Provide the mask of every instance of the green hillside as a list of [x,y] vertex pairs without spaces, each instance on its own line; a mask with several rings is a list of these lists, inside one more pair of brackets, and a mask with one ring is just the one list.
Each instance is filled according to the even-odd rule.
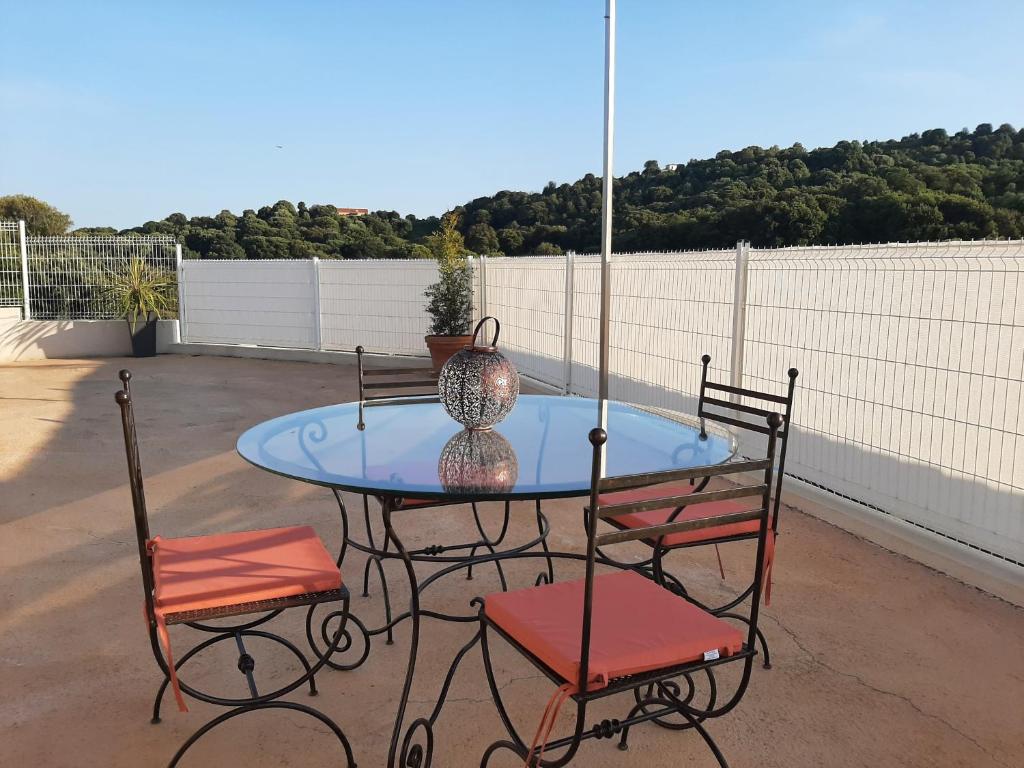
[[[842,141],[833,147],[806,150],[802,145],[722,151],[714,159],[694,160],[669,170],[650,160],[643,169],[615,180],[615,250],[659,250],[727,247],[744,238],[756,246],[989,238],[1024,236],[1024,130],[986,124],[951,135],[939,128],[890,141]],[[130,231],[174,233],[194,255],[210,258],[393,258],[425,256],[421,239],[437,227],[437,218],[420,219],[382,211],[359,217],[338,217],[333,206],[280,203],[257,210],[188,219],[179,213]],[[539,193],[503,191],[456,207],[468,248],[474,252],[509,255],[597,250],[600,230],[601,179],[590,174],[571,184],[550,183]]]

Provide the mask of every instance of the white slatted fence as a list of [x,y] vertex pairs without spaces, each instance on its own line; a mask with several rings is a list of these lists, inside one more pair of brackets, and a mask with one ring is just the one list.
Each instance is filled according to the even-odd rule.
[[200,343],[235,344],[315,349],[317,342],[316,262],[307,260],[183,260],[181,264],[183,341]]
[[[760,250],[747,248],[685,253],[616,255],[612,269],[611,392],[616,399],[693,411],[699,386],[701,354],[711,354],[713,378],[782,393],[788,367],[800,369],[789,470],[793,475],[878,510],[1017,563],[1024,563],[1024,275],[1024,242],[986,242]],[[351,350],[358,344],[378,353],[421,354],[428,323],[423,292],[437,274],[431,262],[184,262],[185,340]],[[483,258],[474,265],[475,314],[497,315],[502,324],[501,346],[524,374],[572,393],[592,395],[596,391],[598,263],[596,256]]]
[[423,353],[430,320],[426,312],[424,292],[429,285],[438,280],[437,264],[431,260],[322,260],[320,264],[320,306],[322,347],[326,349],[351,351],[359,344],[368,352],[417,355]]

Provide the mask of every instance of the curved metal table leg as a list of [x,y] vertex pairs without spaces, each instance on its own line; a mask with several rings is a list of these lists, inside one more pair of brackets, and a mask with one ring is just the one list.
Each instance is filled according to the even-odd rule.
[[[418,583],[413,563],[404,545],[398,537],[392,522],[393,500],[385,498],[382,504],[382,513],[386,534],[386,541],[391,541],[404,565],[410,589],[410,646],[408,663],[389,748],[387,765],[391,768],[428,768],[432,755],[433,736],[430,722],[423,718],[415,720],[403,737],[403,726],[416,666],[420,627],[420,611]],[[423,729],[427,747],[412,743],[417,729]],[[401,755],[398,747],[401,742]]]
[[[541,505],[541,499],[535,500],[535,509],[538,531],[543,537],[541,544],[543,550],[546,556],[546,574],[542,572],[542,576],[546,577],[546,583],[550,584],[554,582],[554,574],[553,561],[550,555],[550,550],[545,529],[544,518]],[[539,575],[537,582],[538,584],[542,581]]]
[[347,508],[339,490],[331,488],[339,508],[341,524],[342,542],[339,549],[339,554],[336,561],[337,567],[341,567],[346,554],[349,540],[349,525]]

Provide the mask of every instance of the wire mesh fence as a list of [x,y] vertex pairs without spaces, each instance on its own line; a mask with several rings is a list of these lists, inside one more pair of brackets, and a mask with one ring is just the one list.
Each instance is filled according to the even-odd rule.
[[[713,371],[727,371],[731,352],[731,325],[735,255],[734,249],[680,253],[649,253],[615,256],[611,271],[613,297],[609,347],[609,392],[612,397],[629,402],[693,411],[699,386],[701,354],[711,354]],[[577,394],[597,396],[598,383],[600,264],[599,257],[576,257],[573,306],[572,372],[569,390]]]
[[[609,386],[613,398],[693,412],[700,379],[699,356],[711,354],[713,378],[783,395],[788,368],[800,369],[792,451],[787,468],[801,479],[952,539],[1020,564],[1024,559],[1024,242],[975,242],[769,249],[618,255],[613,259]],[[599,262],[596,257],[486,260],[486,311],[502,318],[505,344],[523,371],[576,394],[595,395],[597,386]],[[558,280],[543,281],[541,273],[570,264],[572,292],[558,297]],[[568,375],[562,374],[562,341],[558,329],[571,328]],[[573,317],[567,326],[564,306]]]
[[763,250],[750,253],[743,380],[753,388],[779,389],[789,366],[800,368],[796,422],[800,433],[791,450],[788,468],[800,477],[970,545],[1024,563],[1024,450],[1022,384],[1024,363],[1024,244],[1017,242],[968,242],[958,243]]
[[361,345],[366,351],[415,355],[425,351],[424,337],[428,331],[430,320],[425,308],[425,289],[438,279],[437,264],[431,260],[408,260],[397,263],[393,260],[320,260],[319,265],[319,299],[322,349],[349,350]]
[[501,325],[500,345],[520,371],[533,378],[560,388],[564,387],[566,260],[546,257],[516,257],[512,258],[487,258],[484,268],[486,294],[485,313],[497,317]]
[[[735,253],[734,249],[683,253],[643,253],[616,255],[612,267],[613,293],[610,359],[610,393],[617,399],[671,408],[689,407],[698,387],[701,353],[712,353],[714,370],[729,372]],[[485,311],[500,318],[502,325],[501,345],[523,374],[576,395],[596,395],[598,374],[600,264],[598,256],[568,256],[487,258],[485,268]]]
[[32,319],[113,319],[120,315],[107,290],[114,275],[122,274],[133,260],[141,260],[151,268],[176,280],[176,249],[173,236],[30,236],[26,238],[29,308]]
[[23,307],[21,241],[19,235],[19,223],[15,221],[0,221],[0,307]]

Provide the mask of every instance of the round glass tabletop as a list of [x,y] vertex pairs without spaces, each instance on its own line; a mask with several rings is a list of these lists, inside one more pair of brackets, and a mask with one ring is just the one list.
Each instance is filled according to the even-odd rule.
[[[580,496],[590,493],[592,450],[587,433],[599,422],[597,399],[522,394],[510,414],[490,431],[470,433],[449,417],[437,400],[353,402],[293,413],[258,424],[239,436],[236,450],[250,463],[274,473],[319,485],[376,495],[410,498],[461,499],[529,499]],[[694,421],[676,412],[609,402],[606,477],[723,463],[733,457],[736,449],[733,435],[722,431],[710,432],[702,439]]]

